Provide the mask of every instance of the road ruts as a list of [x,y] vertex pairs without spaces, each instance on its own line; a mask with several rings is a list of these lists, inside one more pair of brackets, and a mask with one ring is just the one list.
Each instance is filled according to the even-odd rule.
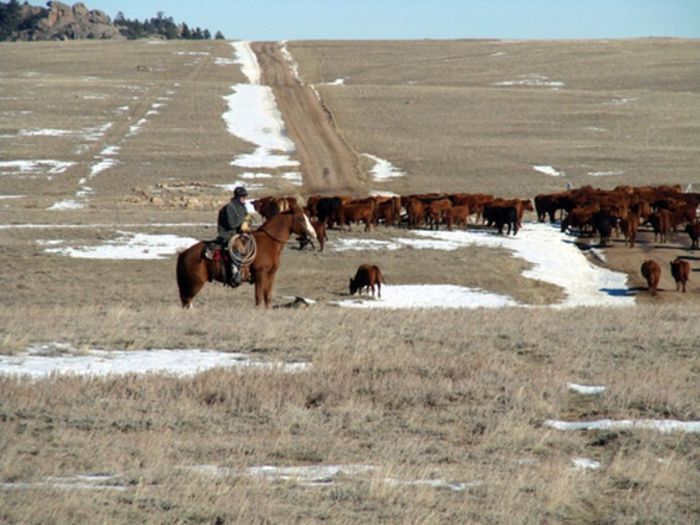
[[255,42],[251,46],[258,59],[261,70],[261,83],[271,87],[289,135],[297,147],[297,157],[300,162],[303,179],[303,189],[305,193],[354,193],[366,191],[366,176],[361,172],[358,154],[351,148],[338,131],[330,113],[323,105],[312,88],[301,84],[296,80],[289,64],[282,55],[280,43],[275,42]]

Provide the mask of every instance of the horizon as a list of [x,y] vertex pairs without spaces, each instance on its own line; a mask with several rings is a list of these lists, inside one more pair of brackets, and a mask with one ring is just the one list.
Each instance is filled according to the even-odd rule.
[[250,1],[203,0],[194,5],[183,0],[144,3],[133,0],[85,0],[86,8],[103,10],[113,21],[119,11],[128,19],[153,18],[160,11],[176,23],[210,30],[213,36],[219,30],[229,40],[468,40],[476,39],[517,40],[587,40],[653,38],[700,38],[700,3],[692,0],[590,0],[584,3],[563,3],[553,0],[532,0],[526,4],[513,0],[443,0],[438,2],[425,0],[357,0],[342,5],[332,0],[298,0],[291,2],[280,0]]

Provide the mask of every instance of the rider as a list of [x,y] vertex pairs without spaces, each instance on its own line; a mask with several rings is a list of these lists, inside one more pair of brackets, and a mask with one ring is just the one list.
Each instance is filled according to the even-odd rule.
[[[251,218],[245,206],[245,199],[248,194],[244,186],[239,186],[234,189],[233,196],[228,204],[224,206],[219,210],[217,224],[218,235],[217,241],[227,248],[230,238],[237,234],[248,231]],[[237,286],[241,284],[241,277],[239,269],[233,260],[231,260],[230,285]]]

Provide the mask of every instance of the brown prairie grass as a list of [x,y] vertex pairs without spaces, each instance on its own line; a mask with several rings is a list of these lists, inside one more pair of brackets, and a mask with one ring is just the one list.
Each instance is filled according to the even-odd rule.
[[[312,360],[313,368],[296,374],[216,369],[187,379],[159,375],[92,378],[53,376],[40,382],[0,377],[1,479],[5,482],[37,482],[52,476],[111,473],[126,490],[1,489],[2,519],[9,523],[78,522],[84,521],[180,523],[311,523],[324,522],[442,523],[449,521],[484,523],[636,523],[640,521],[689,524],[698,515],[697,435],[646,431],[561,432],[542,426],[547,418],[659,418],[698,419],[698,329],[679,308],[465,311],[357,312],[328,307],[268,312],[234,309],[222,317],[204,309],[187,312],[172,307],[138,311],[108,307],[97,315],[86,316],[87,306],[45,312],[22,308],[2,314],[4,340],[38,341],[59,340],[79,345],[113,348],[207,347],[255,353],[266,360]],[[293,481],[266,481],[245,476],[246,467],[265,464],[282,466],[353,463],[375,465],[376,470],[362,476],[341,476],[333,484],[309,488]],[[483,483],[463,491],[386,483],[387,478],[403,480],[432,479]],[[607,385],[604,395],[584,397],[567,391],[566,382]],[[204,464],[228,467],[232,472],[222,477],[200,475],[182,467]],[[574,470],[573,457],[587,457],[602,462],[601,470]]]

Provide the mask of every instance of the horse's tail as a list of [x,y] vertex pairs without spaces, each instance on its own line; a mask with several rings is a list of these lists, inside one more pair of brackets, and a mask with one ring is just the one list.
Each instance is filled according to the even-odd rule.
[[177,283],[181,302],[183,307],[187,307],[191,299],[191,292],[190,280],[187,273],[186,262],[187,249],[178,254],[176,270]]

